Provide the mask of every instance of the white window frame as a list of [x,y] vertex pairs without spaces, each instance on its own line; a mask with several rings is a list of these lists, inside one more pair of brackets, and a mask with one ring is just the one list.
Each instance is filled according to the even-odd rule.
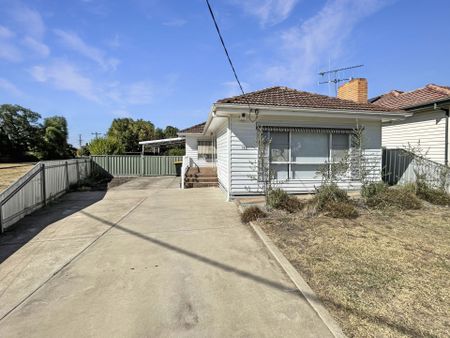
[[[321,165],[328,164],[331,171],[332,159],[332,138],[334,133],[325,133],[328,137],[328,157],[327,162],[321,162],[301,163],[292,161],[292,131],[284,131],[276,133],[289,133],[288,142],[288,151],[289,161],[271,161],[272,152],[271,145],[269,147],[269,166],[273,165],[288,165],[287,179],[274,179],[277,181],[283,181],[287,180],[292,181],[317,181],[318,178],[292,178],[292,165]],[[351,138],[352,134],[348,132],[348,154],[351,154]],[[351,179],[351,168],[349,168],[345,175],[341,178],[347,179]],[[272,132],[268,131],[269,138],[271,138],[271,133]],[[307,132],[303,134],[308,134]]]

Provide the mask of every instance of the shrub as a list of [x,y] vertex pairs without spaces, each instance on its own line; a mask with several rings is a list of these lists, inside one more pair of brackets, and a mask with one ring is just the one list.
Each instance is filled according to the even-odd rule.
[[278,209],[281,204],[285,203],[285,202],[289,197],[287,193],[283,190],[280,188],[276,188],[268,191],[267,202],[269,207],[272,208]]
[[268,207],[276,209],[284,210],[290,213],[293,213],[299,211],[304,207],[303,203],[296,198],[288,195],[285,191],[280,188],[276,188],[269,191],[268,196]]
[[370,198],[386,190],[389,187],[383,182],[374,182],[372,183],[366,184],[362,186],[361,191],[361,196],[365,198],[366,199]]
[[254,221],[261,218],[265,218],[267,215],[266,213],[262,211],[259,207],[255,206],[251,206],[251,207],[246,208],[242,214],[241,215],[241,221],[244,223],[248,223],[252,221]]
[[278,209],[284,210],[290,213],[294,213],[299,211],[303,209],[304,205],[301,201],[294,197],[288,196],[288,198],[281,203],[278,207]]
[[403,210],[420,209],[422,205],[421,201],[412,193],[408,189],[402,188],[388,188],[369,198],[368,198],[366,202],[369,207],[380,209],[391,207],[397,208]]
[[316,194],[314,197],[313,201],[316,205],[318,211],[324,211],[327,209],[327,205],[333,202],[348,202],[349,200],[348,194],[345,190],[341,189],[334,183],[332,183],[323,185],[316,190]]
[[92,140],[88,145],[88,150],[91,155],[102,155],[121,154],[124,150],[124,146],[120,143],[118,139],[113,137],[99,137]]
[[355,206],[348,202],[339,202],[331,201],[326,205],[325,214],[330,217],[337,218],[353,219],[358,217],[359,213],[355,207]]
[[185,149],[184,147],[182,148],[172,148],[167,151],[167,155],[170,156],[184,156],[185,154]]
[[450,206],[450,195],[443,190],[429,187],[426,183],[422,182],[418,182],[416,186],[416,195],[420,198],[432,204],[446,206]]

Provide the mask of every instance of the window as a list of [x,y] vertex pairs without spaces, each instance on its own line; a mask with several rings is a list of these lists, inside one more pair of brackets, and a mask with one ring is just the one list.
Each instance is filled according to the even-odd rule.
[[269,132],[270,141],[270,166],[275,179],[281,180],[292,179],[312,179],[317,178],[320,167],[327,163],[338,161],[348,154],[350,141],[350,134],[324,133],[296,132],[292,131],[286,132],[276,132]]
[[200,141],[199,139],[198,144],[198,157],[199,159],[203,159],[207,161],[212,161],[213,159],[214,151],[214,147],[212,141]]
[[333,134],[332,137],[331,158],[332,161],[337,162],[344,158],[344,157],[348,155],[349,145],[349,135],[345,134]]

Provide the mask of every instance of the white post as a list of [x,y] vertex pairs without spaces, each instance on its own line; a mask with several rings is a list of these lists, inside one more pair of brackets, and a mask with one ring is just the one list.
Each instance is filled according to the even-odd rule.
[[189,165],[189,157],[187,156],[183,156],[182,162],[181,175],[181,189],[185,189],[185,174],[186,170]]

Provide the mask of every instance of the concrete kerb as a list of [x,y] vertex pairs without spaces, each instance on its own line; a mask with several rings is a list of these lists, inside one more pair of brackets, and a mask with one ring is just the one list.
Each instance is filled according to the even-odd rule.
[[[297,288],[302,294],[330,331],[336,338],[344,338],[346,337],[342,330],[338,324],[320,301],[318,297],[298,272],[258,225],[253,222],[249,223],[253,230],[264,244],[271,254],[279,264],[289,277]],[[241,213],[246,209],[237,203]]]

